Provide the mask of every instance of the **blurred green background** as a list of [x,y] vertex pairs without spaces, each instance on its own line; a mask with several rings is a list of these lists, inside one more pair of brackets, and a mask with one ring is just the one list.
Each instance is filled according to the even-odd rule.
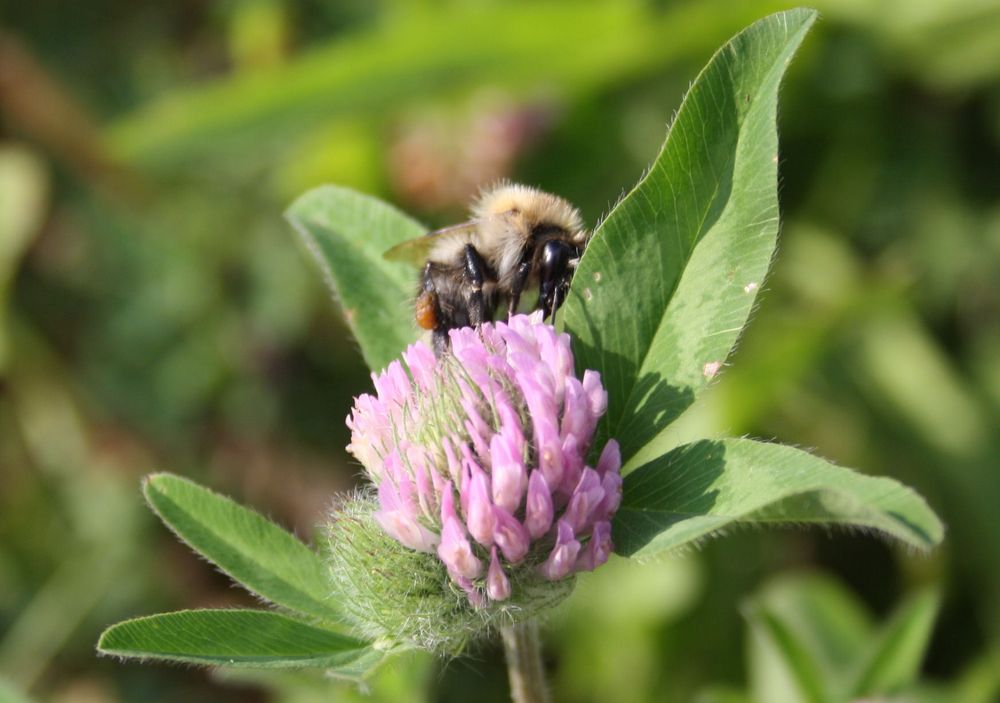
[[[371,698],[315,677],[233,676],[96,658],[93,646],[102,627],[126,617],[178,608],[251,603],[251,599],[176,542],[142,505],[138,479],[155,468],[176,471],[236,497],[309,537],[338,491],[353,486],[359,471],[344,452],[350,398],[368,387],[367,373],[314,267],[280,214],[296,194],[329,181],[376,193],[434,226],[456,221],[478,186],[505,176],[540,186],[576,202],[593,225],[653,158],[687,85],[718,46],[747,23],[790,4],[757,0],[551,2],[354,0],[181,0],[177,2],[11,0],[0,5],[0,699],[69,702],[157,701],[506,700],[505,674],[497,649],[486,646],[448,663],[412,655],[391,665],[371,683]],[[763,612],[796,613],[802,603],[825,602],[840,622],[884,622],[905,599],[937,588],[941,606],[922,665],[904,677],[914,700],[1000,701],[1000,7],[998,0],[817,0],[823,17],[788,74],[780,109],[783,230],[778,259],[753,323],[721,381],[678,422],[670,441],[719,434],[779,438],[865,472],[895,476],[919,489],[950,527],[945,546],[928,557],[905,552],[868,535],[813,531],[737,532],[687,555],[641,567],[618,562],[590,577],[548,626],[548,657],[557,701],[798,701],[769,694],[758,634]]]

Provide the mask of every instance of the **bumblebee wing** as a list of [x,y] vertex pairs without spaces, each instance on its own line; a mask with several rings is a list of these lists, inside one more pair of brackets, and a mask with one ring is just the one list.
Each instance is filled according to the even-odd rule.
[[434,244],[442,238],[450,236],[459,236],[475,231],[479,223],[476,219],[466,222],[431,231],[425,235],[406,240],[392,247],[383,253],[383,258],[388,260],[409,263],[417,267],[421,267],[426,263],[430,250]]

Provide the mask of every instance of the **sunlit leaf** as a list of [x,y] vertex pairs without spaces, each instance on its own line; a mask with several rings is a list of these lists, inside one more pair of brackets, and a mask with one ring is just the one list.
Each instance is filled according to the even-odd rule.
[[858,660],[859,654],[871,641],[874,628],[868,614],[853,594],[835,580],[815,574],[798,574],[786,577],[780,577],[768,585],[752,598],[750,613],[766,611],[784,623],[806,650],[827,679],[831,681],[842,681]]
[[613,210],[596,232],[579,266],[564,312],[566,328],[576,335],[574,347],[579,367],[600,369],[610,396],[605,431],[619,440],[626,460],[689,406],[699,391],[719,372],[746,321],[773,254],[778,230],[777,175],[778,149],[775,121],[779,85],[788,63],[817,15],[812,10],[793,10],[765,18],[743,31],[717,52],[689,90],[657,158],[641,182]]
[[265,70],[240,72],[215,80],[182,87],[121,117],[104,134],[114,153],[132,162],[168,162],[203,157],[207,150],[223,151],[231,157],[235,145],[265,145],[290,138],[309,126],[349,114],[376,122],[388,112],[415,101],[439,100],[492,84],[525,94],[535,94],[540,81],[563,94],[593,93],[666,64],[672,59],[708,50],[729,34],[767,10],[755,3],[734,4],[725,0],[661,7],[611,0],[583,3],[536,1],[529,3],[462,3],[442,9],[415,5],[407,9],[405,21],[383,21],[360,31],[337,33],[329,40]]
[[939,596],[932,590],[921,591],[904,602],[880,629],[876,630],[862,604],[844,585],[821,575],[804,573],[779,577],[764,587],[746,603],[743,609],[750,627],[747,649],[750,686],[753,700],[770,703],[843,703],[847,701],[876,700],[888,695],[895,701],[980,700],[979,693],[990,689],[986,678],[986,688],[971,688],[971,698],[960,694],[961,686],[945,688],[918,681],[919,669],[939,606]]
[[31,699],[23,694],[4,678],[0,676],[0,703],[31,703]]
[[345,318],[361,348],[365,361],[372,370],[381,370],[417,337],[411,305],[417,280],[417,270],[408,265],[389,261],[383,258],[382,254],[396,243],[425,234],[426,228],[378,199],[335,186],[325,186],[313,190],[300,197],[286,212],[286,217],[303,237],[340,304]]
[[614,523],[614,541],[618,552],[627,556],[646,556],[678,548],[741,525],[845,525],[883,533],[921,550],[935,546],[942,538],[943,526],[919,494],[889,478],[864,476],[792,447],[743,439],[701,440],[678,448],[632,472],[625,478],[623,501]]
[[701,692],[695,700],[695,703],[755,703],[749,695],[741,691],[718,687],[714,687]]
[[875,639],[868,646],[863,657],[859,658],[860,665],[853,687],[853,696],[860,697],[889,693],[915,681],[928,646],[940,604],[940,598],[935,591],[924,591],[914,596],[901,606]]
[[761,609],[750,614],[751,637],[750,642],[750,681],[755,700],[770,703],[826,703],[832,700],[828,693],[829,685],[812,654],[787,624],[766,609]]
[[862,652],[871,640],[873,627],[867,614],[854,596],[836,581],[816,574],[798,574],[776,579],[751,598],[744,609],[750,628],[747,651],[751,687],[759,701],[842,701],[844,685]]
[[47,194],[47,178],[41,159],[22,147],[3,146],[0,150],[0,375],[6,367],[9,343],[7,325],[9,288],[24,253],[39,230],[45,210]]
[[214,666],[280,668],[324,667],[334,669],[344,667],[350,670],[355,662],[370,655],[372,651],[367,644],[340,633],[316,627],[278,613],[265,611],[220,609],[183,611],[138,618],[114,625],[103,633],[98,644],[100,653],[130,658],[159,659]]
[[278,605],[331,622],[341,621],[343,617],[330,597],[331,589],[323,562],[317,554],[291,534],[257,513],[188,480],[169,474],[155,474],[145,480],[144,491],[150,506],[176,534],[196,551],[214,563],[228,575],[254,593]]

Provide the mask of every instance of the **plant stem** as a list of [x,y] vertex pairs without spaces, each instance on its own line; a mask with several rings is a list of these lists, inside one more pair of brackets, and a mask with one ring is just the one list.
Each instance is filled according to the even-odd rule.
[[514,703],[549,703],[549,693],[546,684],[541,655],[541,647],[537,624],[533,620],[508,626],[501,628],[511,690],[511,696]]

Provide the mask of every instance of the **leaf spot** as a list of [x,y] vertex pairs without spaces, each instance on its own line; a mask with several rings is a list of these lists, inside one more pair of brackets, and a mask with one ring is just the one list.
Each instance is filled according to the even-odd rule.
[[593,277],[595,283],[599,283],[601,280],[602,276],[601,272],[594,272]]
[[588,301],[592,300],[593,296],[592,292],[589,288],[585,288],[583,292],[583,297]]
[[704,364],[703,369],[703,374],[707,380],[714,377],[722,367],[722,361],[713,361]]

